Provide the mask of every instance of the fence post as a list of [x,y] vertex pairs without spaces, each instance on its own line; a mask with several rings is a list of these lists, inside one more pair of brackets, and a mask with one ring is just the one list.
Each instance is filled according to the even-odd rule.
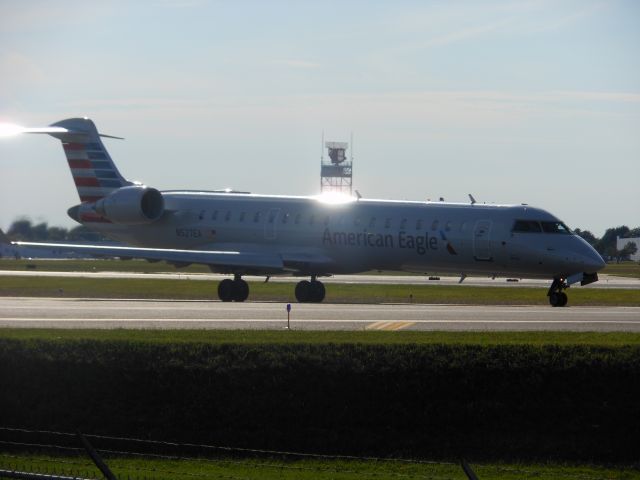
[[479,480],[476,474],[475,473],[464,459],[461,462],[461,466],[469,480]]
[[104,462],[85,437],[78,431],[77,434],[78,437],[81,441],[85,449],[92,460],[99,470],[100,470],[107,480],[118,480],[115,476]]

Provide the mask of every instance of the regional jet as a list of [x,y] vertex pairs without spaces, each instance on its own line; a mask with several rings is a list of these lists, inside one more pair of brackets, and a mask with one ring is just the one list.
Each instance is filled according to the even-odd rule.
[[[476,275],[539,278],[548,278],[551,282],[547,295],[552,306],[558,307],[567,305],[566,288],[577,283],[585,285],[598,280],[597,272],[605,265],[599,254],[550,212],[527,205],[489,205],[472,202],[464,204],[439,201],[397,201],[331,196],[276,196],[234,191],[160,190],[123,178],[104,145],[94,124],[88,117],[61,120],[46,128],[22,129],[24,133],[46,133],[61,141],[81,202],[67,211],[72,219],[128,246],[55,244],[55,248],[105,256],[133,257],[156,261],[163,260],[175,265],[205,264],[211,271],[231,275],[217,284],[219,300],[242,302],[249,297],[249,287],[243,275],[288,275],[307,277],[295,285],[295,297],[300,302],[323,302],[325,290],[320,278],[331,275],[380,270],[426,273],[430,272]],[[21,245],[52,248],[52,244],[16,242]]]

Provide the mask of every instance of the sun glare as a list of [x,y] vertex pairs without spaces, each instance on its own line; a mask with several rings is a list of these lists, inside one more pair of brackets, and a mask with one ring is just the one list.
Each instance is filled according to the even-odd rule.
[[355,197],[350,196],[346,194],[337,192],[324,192],[316,197],[317,200],[323,203],[336,205],[341,204],[346,204],[355,201]]
[[0,137],[7,137],[17,135],[24,131],[24,127],[18,125],[7,123],[0,123]]

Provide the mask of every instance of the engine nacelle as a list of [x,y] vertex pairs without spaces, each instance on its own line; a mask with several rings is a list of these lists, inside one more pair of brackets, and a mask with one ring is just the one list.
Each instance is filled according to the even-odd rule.
[[95,204],[95,212],[116,224],[131,225],[152,223],[160,218],[164,211],[164,200],[162,194],[156,189],[144,186],[137,185],[123,187],[116,190],[107,196],[99,200]]

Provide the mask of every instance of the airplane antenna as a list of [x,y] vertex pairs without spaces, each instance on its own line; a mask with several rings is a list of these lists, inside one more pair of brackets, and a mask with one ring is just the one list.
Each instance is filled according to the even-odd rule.
[[476,201],[472,194],[468,194],[470,200],[472,205],[476,203]]
[[358,190],[355,190],[356,195],[358,200],[359,200],[363,197],[362,196]]

